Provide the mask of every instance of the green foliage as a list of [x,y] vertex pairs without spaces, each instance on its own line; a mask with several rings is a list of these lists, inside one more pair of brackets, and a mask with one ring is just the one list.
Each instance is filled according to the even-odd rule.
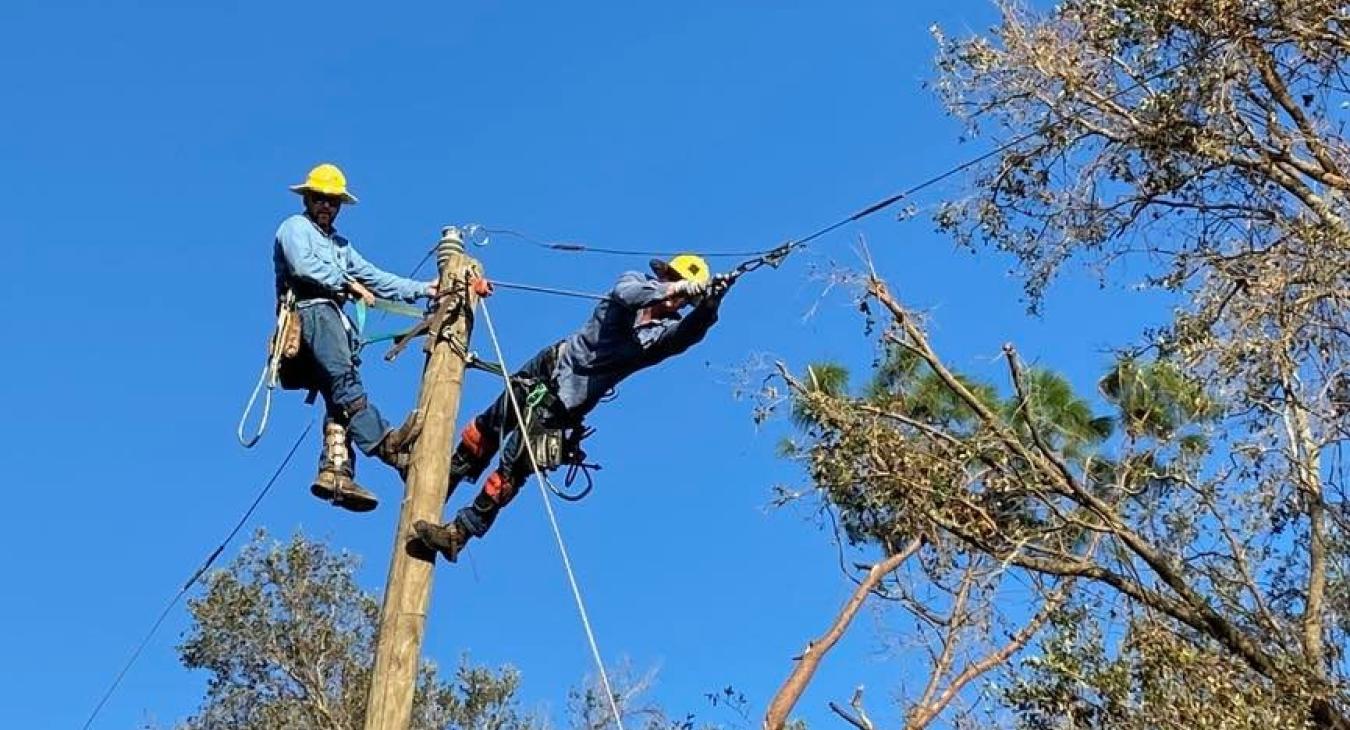
[[[353,730],[362,727],[379,609],[375,598],[361,590],[353,578],[355,559],[347,553],[337,554],[297,533],[286,543],[273,543],[261,530],[228,567],[211,575],[205,594],[188,601],[194,623],[180,649],[183,665],[209,673],[207,693],[195,715],[181,725],[181,730]],[[441,679],[434,664],[424,663],[419,670],[411,730],[455,728],[491,730],[527,730],[540,724],[518,710],[515,699],[519,678],[514,669],[491,670],[462,662],[452,682]]]
[[1226,730],[1302,730],[1313,727],[1306,713],[1307,695],[1281,693],[1219,647],[1193,634],[1173,632],[1148,619],[1129,621],[1118,642],[1107,639],[1099,606],[1079,606],[1058,614],[1035,653],[1022,659],[1016,677],[1002,692],[1003,701],[1016,712],[1015,727],[1021,730],[1153,730],[1157,728],[1214,728]]
[[[843,397],[848,391],[849,372],[844,366],[831,362],[820,362],[807,366],[802,382],[808,393],[828,397]],[[794,397],[791,407],[791,420],[798,428],[807,429],[813,424],[813,417],[804,399]]]
[[[909,416],[925,422],[956,425],[972,423],[974,413],[964,401],[956,396],[918,355],[906,348],[892,346],[887,349],[886,356],[875,370],[872,380],[867,387],[866,398],[875,405],[887,407],[900,406]],[[992,385],[958,373],[954,377],[988,409],[997,410],[1002,406],[996,390]]]
[[[1169,439],[1187,426],[1214,417],[1216,408],[1200,382],[1185,373],[1173,363],[1166,361],[1141,362],[1133,358],[1123,358],[1098,382],[1102,394],[1118,407],[1125,430],[1130,436]],[[1203,439],[1194,435],[1182,446],[1190,451],[1204,448]]]
[[[918,355],[908,348],[891,345],[877,365],[861,397],[849,394],[847,369],[833,362],[810,365],[792,393],[791,419],[807,439],[803,442],[786,440],[779,445],[780,456],[803,459],[838,511],[843,532],[853,544],[876,543],[888,550],[915,533],[911,509],[944,503],[988,465],[981,461],[983,430],[975,409]],[[1112,418],[1093,415],[1090,405],[1076,395],[1066,380],[1049,371],[1033,370],[1027,376],[1025,401],[1016,397],[1002,399],[993,385],[957,372],[951,377],[988,412],[998,414],[1029,443],[1032,424],[1041,437],[1073,459],[1085,458],[1112,433]],[[996,480],[980,480],[986,488],[979,510],[1006,524],[1019,524],[1029,530],[1039,522],[1019,492]],[[884,452],[902,463],[907,477],[899,482],[874,479],[869,466],[877,463],[866,455]],[[911,438],[916,428],[939,428],[968,441],[954,449],[932,449],[924,440]],[[958,519],[973,518],[967,508]]]
[[1005,405],[1007,421],[1019,424],[1024,431],[1033,427],[1054,448],[1073,460],[1085,458],[1093,449],[1113,433],[1114,420],[1110,417],[1094,415],[1089,404],[1075,393],[1068,381],[1058,374],[1042,369],[1033,369],[1027,374],[1025,406],[1014,398]]
[[[1009,572],[1008,584],[1070,587],[1070,607],[1026,662],[1007,666],[1004,696],[1018,726],[1032,730],[1183,728],[1350,728],[1350,580],[1350,524],[1344,475],[1350,396],[1350,147],[1344,134],[1344,79],[1350,67],[1350,5],[1342,0],[1063,0],[1051,4],[995,0],[1002,17],[991,31],[954,38],[937,29],[937,90],[950,112],[995,151],[966,167],[971,183],[939,208],[935,222],[960,245],[1008,254],[1034,309],[1067,263],[1082,263],[1106,284],[1166,292],[1171,318],[1118,347],[1144,355],[1119,360],[1098,383],[1112,415],[1097,414],[1054,373],[1030,370],[1000,398],[966,379],[934,378],[939,358],[916,319],[877,282],[868,291],[892,316],[883,341],[904,348],[883,359],[862,399],[802,393],[810,423],[796,453],[852,540],[890,551],[901,537],[923,536],[922,564],[892,596],[955,595],[951,565],[990,560]],[[998,605],[985,625],[1025,613],[1020,605]],[[951,656],[944,637],[923,660]]]
[[1350,66],[1350,6],[1343,0],[1065,0],[1051,4],[996,0],[1002,17],[991,31],[955,38],[937,29],[937,91],[971,138],[990,134],[994,151],[966,168],[971,184],[940,207],[935,222],[961,245],[1008,254],[1034,309],[1067,263],[1083,263],[1107,285],[1166,291],[1172,318],[1119,348],[1152,355],[1121,359],[1099,382],[1113,419],[1094,414],[1060,377],[1032,370],[990,415],[991,390],[964,403],[962,383],[935,381],[925,362],[938,358],[916,320],[879,285],[869,290],[893,317],[884,341],[909,348],[881,362],[864,400],[809,396],[812,426],[799,447],[811,477],[853,539],[890,548],[897,536],[924,536],[924,571],[905,595],[950,590],[950,553],[994,560],[1023,582],[1071,582],[1079,615],[1060,625],[1034,661],[1009,669],[1017,690],[1006,697],[1027,728],[1350,728],[1350,600],[1345,599],[1350,550],[1343,457],[1350,424],[1350,145],[1344,136],[1344,77]]

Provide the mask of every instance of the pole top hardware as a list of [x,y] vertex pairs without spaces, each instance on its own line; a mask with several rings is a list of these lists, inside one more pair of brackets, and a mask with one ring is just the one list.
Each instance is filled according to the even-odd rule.
[[463,252],[463,235],[461,229],[456,226],[451,225],[442,227],[442,235],[438,245],[442,249],[448,248],[457,252]]

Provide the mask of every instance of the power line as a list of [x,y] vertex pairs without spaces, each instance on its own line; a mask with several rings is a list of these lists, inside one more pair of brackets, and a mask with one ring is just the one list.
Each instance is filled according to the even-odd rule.
[[[792,252],[844,226],[889,208],[923,190],[970,169],[1027,141],[1073,121],[1070,116],[1047,122],[1036,128],[971,159],[954,166],[869,205],[847,216],[803,236],[788,241],[774,248],[742,252],[715,252],[702,254],[705,258],[724,257],[744,257],[750,260],[738,267],[742,274],[759,266],[753,266],[747,269],[745,265],[758,261],[774,266]],[[676,252],[599,248],[576,243],[542,241],[511,229],[495,229],[481,228],[484,232],[513,236],[547,249],[575,253],[594,253],[633,256],[671,256]],[[1203,51],[1191,60],[1180,60],[1105,97],[1102,101],[1109,102],[1183,68],[1201,62],[1228,43],[1219,43]]]
[[489,279],[490,283],[494,287],[561,296],[601,301],[609,300],[609,296],[580,291],[500,281],[495,279]]
[[[800,238],[791,240],[774,250],[782,252],[782,256],[846,225],[886,209],[918,192],[972,168],[1025,142],[1048,132],[1059,126],[1073,121],[1072,117],[1065,117],[1057,120],[1050,121],[991,150],[930,177],[899,192],[878,201],[850,215]],[[1225,44],[1220,43],[1207,49],[1191,60],[1180,60],[1104,98],[1103,101],[1112,101],[1132,91],[1139,89],[1180,69],[1202,61]]]
[[263,486],[253,501],[220,544],[215,547],[202,564],[188,579],[164,607],[148,631],[135,648],[100,699],[83,725],[81,730],[88,730],[115,691],[168,616],[184,595],[211,566],[243,527],[280,476],[314,425],[312,419],[302,431],[286,455]]
[[[517,239],[543,249],[573,253],[591,253],[624,256],[646,256],[666,258],[690,252],[686,251],[640,250],[597,247],[581,243],[566,241],[550,241],[540,239],[514,229],[504,228],[490,228],[482,227],[482,232],[492,235],[503,235]],[[769,253],[770,249],[746,251],[719,251],[700,253],[703,258],[745,258]]]

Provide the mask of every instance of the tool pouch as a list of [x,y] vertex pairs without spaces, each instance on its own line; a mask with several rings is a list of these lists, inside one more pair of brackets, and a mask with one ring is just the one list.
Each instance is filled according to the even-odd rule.
[[278,321],[269,350],[269,355],[279,355],[280,361],[295,357],[299,352],[301,344],[301,323],[296,311],[293,299],[288,297],[279,303]]
[[294,357],[299,353],[301,342],[301,326],[299,318],[292,312],[286,319],[286,324],[282,331],[280,340],[281,346],[281,357],[286,360]]

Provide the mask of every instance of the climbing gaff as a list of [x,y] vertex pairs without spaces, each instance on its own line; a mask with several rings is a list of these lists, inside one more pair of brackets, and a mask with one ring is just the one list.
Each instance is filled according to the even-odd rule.
[[[245,448],[251,448],[261,439],[268,423],[274,390],[278,384],[281,361],[288,356],[288,351],[296,348],[298,342],[291,342],[298,334],[295,329],[295,298],[293,293],[288,291],[279,304],[276,323],[268,344],[268,351],[264,366],[240,418],[236,431],[238,442]],[[247,422],[260,394],[263,394],[263,409],[258,425],[250,437],[245,435]]]

